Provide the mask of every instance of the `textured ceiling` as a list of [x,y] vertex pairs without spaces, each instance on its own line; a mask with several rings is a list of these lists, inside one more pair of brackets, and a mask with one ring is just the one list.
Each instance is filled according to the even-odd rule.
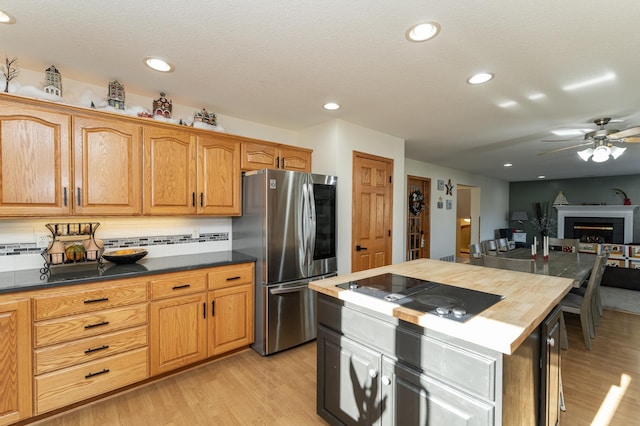
[[[626,120],[609,127],[623,129],[640,124],[640,37],[636,36],[640,4],[635,0],[602,1],[598,0],[499,0],[480,2],[416,0],[338,0],[177,2],[168,0],[101,2],[97,1],[3,1],[0,6],[17,20],[14,25],[0,25],[0,55],[17,56],[21,67],[38,70],[55,64],[65,77],[101,85],[114,78],[124,83],[127,90],[154,98],[161,89],[176,103],[204,106],[221,114],[299,131],[335,117],[407,140],[406,157],[513,181],[534,179],[542,173],[550,179],[640,173],[640,144],[631,145],[623,157],[600,164],[582,162],[573,150],[538,157],[536,153],[574,144],[578,142],[543,143],[541,139],[555,138],[549,130],[564,128],[595,128],[591,120],[604,116]],[[409,25],[426,20],[438,21],[443,29],[435,39],[424,43],[410,43],[403,37]],[[151,71],[141,63],[144,56],[161,56],[175,65],[176,71],[167,75]],[[579,90],[563,91],[565,85],[597,77],[606,73],[615,73],[614,80]],[[494,72],[496,79],[482,86],[469,86],[464,80],[477,71]],[[336,112],[325,112],[320,106],[331,99],[343,106]],[[511,108],[498,107],[505,100],[518,102]],[[534,102],[527,97],[536,92],[546,96]],[[505,161],[515,165],[504,169]]]

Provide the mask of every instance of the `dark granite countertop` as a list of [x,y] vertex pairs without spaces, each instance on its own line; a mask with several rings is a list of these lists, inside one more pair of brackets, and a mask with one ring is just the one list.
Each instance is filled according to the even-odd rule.
[[190,270],[250,262],[255,262],[256,258],[242,253],[231,251],[205,253],[144,259],[132,264],[120,265],[105,261],[103,268],[98,268],[98,263],[90,263],[52,267],[50,276],[42,275],[39,269],[22,270],[11,272],[0,272],[0,294],[40,289],[84,283],[136,277],[147,275]]

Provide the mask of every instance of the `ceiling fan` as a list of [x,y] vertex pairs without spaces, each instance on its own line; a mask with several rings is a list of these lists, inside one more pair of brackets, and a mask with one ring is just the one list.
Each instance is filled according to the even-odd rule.
[[[592,161],[599,162],[607,161],[610,154],[614,159],[619,157],[627,149],[613,144],[616,143],[640,143],[640,126],[634,127],[621,131],[614,129],[605,129],[605,126],[612,120],[609,118],[598,118],[593,122],[601,128],[585,134],[582,143],[575,145],[556,149],[540,153],[537,155],[543,155],[572,149],[583,146],[591,145],[591,147],[577,153],[585,162],[592,158]],[[575,139],[569,139],[557,140],[542,140],[545,142],[553,142],[566,141]]]

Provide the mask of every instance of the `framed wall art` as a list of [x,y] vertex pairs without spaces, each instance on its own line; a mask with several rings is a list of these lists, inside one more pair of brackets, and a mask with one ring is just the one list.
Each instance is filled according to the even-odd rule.
[[441,179],[437,180],[437,188],[439,191],[443,191],[444,189],[444,180],[439,180]]

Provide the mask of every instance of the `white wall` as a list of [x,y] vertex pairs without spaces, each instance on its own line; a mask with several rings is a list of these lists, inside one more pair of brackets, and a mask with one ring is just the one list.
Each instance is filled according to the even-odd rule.
[[406,204],[404,195],[406,183],[404,171],[404,140],[341,120],[335,120],[301,131],[299,137],[300,144],[314,149],[312,161],[314,172],[338,176],[338,274],[345,274],[351,272],[351,232],[352,210],[352,179],[353,151],[358,151],[394,160],[393,209],[392,264],[404,261],[405,221],[404,213]]
[[[456,254],[456,192],[457,184],[480,188],[480,239],[493,239],[495,228],[503,228],[508,226],[507,215],[508,217],[509,186],[508,182],[497,179],[482,176],[423,162],[407,159],[405,163],[406,175],[431,178],[431,222],[430,257],[436,259]],[[445,191],[437,191],[437,179],[444,180],[445,184],[450,179],[454,187],[453,196],[447,196]],[[440,196],[445,203],[447,199],[453,200],[453,207],[450,211],[444,207],[438,210],[436,203]],[[472,214],[474,209],[472,200]],[[472,241],[474,231],[472,228]]]

